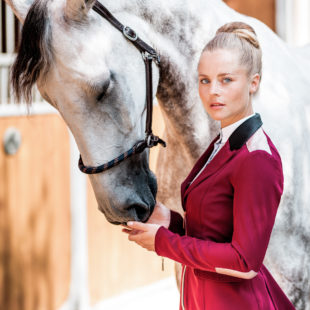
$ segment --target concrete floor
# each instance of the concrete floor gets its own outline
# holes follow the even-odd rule
[[[131,291],[129,291],[118,296],[111,298],[99,303],[92,308],[92,310],[120,310],[124,309],[129,310],[174,310],[179,310],[179,292],[178,292],[174,276],[166,279],[144,287]]]

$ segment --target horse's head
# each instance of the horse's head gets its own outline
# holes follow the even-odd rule
[[[25,11],[20,11],[19,17],[24,23],[21,45],[13,70],[13,84],[18,99],[23,97],[30,101],[31,86],[36,82],[43,97],[58,110],[69,127],[74,136],[84,162],[85,166],[97,166],[115,158],[129,149],[139,140],[144,139],[146,110],[145,105],[146,90],[144,62],[136,48],[129,42],[113,27],[91,9],[94,1],[74,0],[53,1],[37,0],[27,11],[27,16],[24,21]],[[116,167],[99,174],[91,175],[90,178],[100,209],[111,223],[123,223],[129,220],[146,221],[154,209],[157,187],[156,180],[148,165],[148,150],[129,158]],[[130,23],[134,27],[138,20],[131,20],[129,14],[119,14],[122,21]],[[154,90],[158,82],[159,77],[158,70],[154,70]],[[18,5],[13,3],[14,9],[18,16]],[[25,0],[25,5],[30,2]]]

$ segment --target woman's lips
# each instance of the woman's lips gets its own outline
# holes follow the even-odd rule
[[[226,105],[218,102],[214,102],[210,104],[210,107],[213,109],[220,109],[224,106]]]

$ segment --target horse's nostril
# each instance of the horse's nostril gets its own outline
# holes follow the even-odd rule
[[[139,220],[143,222],[144,221],[148,218],[149,214],[149,209],[146,209],[138,205],[134,208],[136,208],[136,212],[139,219]]]
[[[129,212],[131,213],[135,220],[143,222],[147,220],[150,214],[150,210],[149,209],[146,205],[134,204],[135,205],[131,205],[128,209]]]

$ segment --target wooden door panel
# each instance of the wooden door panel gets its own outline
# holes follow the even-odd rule
[[[275,30],[275,0],[224,0],[228,5],[240,13],[254,17],[260,20],[270,27],[273,30]]]
[[[70,269],[70,173],[69,169],[70,161],[69,139],[66,127],[58,115],[39,115],[41,116],[0,118],[0,133],[1,141],[7,128],[12,126],[18,129],[22,136],[22,144],[18,152],[14,155],[7,155],[4,151],[2,143],[0,153],[0,309],[13,310],[40,310],[58,309],[67,298],[69,293]]]

